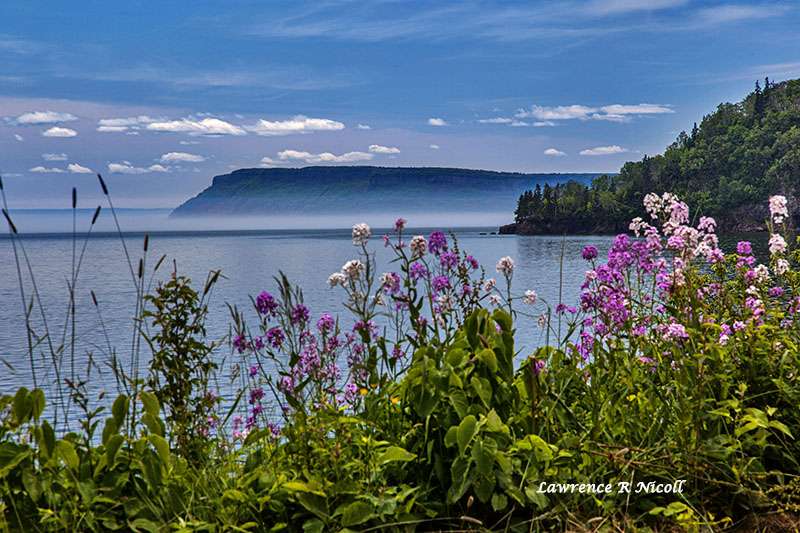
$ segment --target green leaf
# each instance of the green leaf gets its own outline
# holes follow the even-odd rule
[[[346,527],[361,524],[368,521],[374,517],[374,509],[372,505],[363,501],[355,501],[344,507],[341,511],[342,516],[341,521],[342,525]]]
[[[146,413],[150,414],[153,418],[158,418],[159,416],[160,407],[159,402],[155,394],[149,391],[140,391],[140,397]]]
[[[464,417],[468,414],[469,408],[469,402],[463,390],[457,389],[451,389],[449,396],[450,403],[460,418]]]
[[[123,436],[119,434],[115,434],[108,438],[108,441],[105,446],[106,446],[105,451],[109,468],[113,468],[114,464],[114,460],[116,456],[118,451],[124,440]]]
[[[42,390],[37,388],[33,390],[30,394],[32,414],[31,415],[36,422],[37,422],[45,407],[45,396]]]
[[[158,533],[160,531],[160,527],[154,522],[148,519],[142,518],[138,518],[128,522],[129,527],[134,531],[146,531],[154,533]]]
[[[62,458],[69,468],[73,469],[77,469],[79,465],[79,458],[73,445],[69,442],[65,440],[59,440],[55,445],[56,453]]]
[[[152,434],[158,435],[163,437],[165,432],[163,422],[157,417],[152,416],[150,413],[145,413],[142,417],[142,421],[151,433]]]
[[[102,434],[102,444],[107,444],[109,438],[117,433],[119,429],[115,418],[113,416],[107,418]]]
[[[458,426],[451,426],[448,430],[445,435],[444,442],[446,447],[452,447],[457,445]]]
[[[17,391],[14,397],[12,409],[12,414],[15,420],[18,425],[24,423],[29,418],[32,406],[32,402],[30,399],[28,389],[24,387],[20,387]]]
[[[416,458],[415,454],[409,452],[403,448],[396,446],[391,446],[384,451],[377,459],[378,464],[383,465],[392,462],[409,462]]]
[[[477,439],[473,445],[471,453],[472,458],[476,465],[476,470],[481,474],[488,475],[492,472],[494,464],[494,457],[496,449],[496,444],[493,448],[484,444],[483,440]]]
[[[325,525],[320,519],[316,518],[311,519],[307,520],[303,523],[303,531],[306,533],[322,533],[324,529]]]
[[[504,510],[508,506],[508,501],[507,497],[503,494],[499,493],[494,493],[491,499],[491,504],[494,511],[497,512]]]
[[[125,395],[121,395],[117,397],[112,406],[112,414],[117,423],[118,428],[122,426],[128,411],[129,402],[129,398]]]
[[[497,358],[493,350],[486,348],[477,353],[478,360],[488,367],[491,373],[495,373],[498,367]]]
[[[55,453],[55,445],[56,439],[54,430],[47,420],[44,420],[41,425],[41,435],[40,450],[46,459],[50,457]]]
[[[23,446],[10,442],[2,442],[0,445],[0,478],[4,477],[15,468],[18,464],[32,454],[31,450],[28,446]]]
[[[477,421],[474,415],[467,415],[459,425],[457,432],[457,441],[460,453],[463,454],[470,442],[477,432]]]
[[[151,443],[155,447],[159,457],[164,465],[166,466],[170,465],[170,450],[168,442],[162,437],[160,435],[150,434],[148,437],[148,439]]]

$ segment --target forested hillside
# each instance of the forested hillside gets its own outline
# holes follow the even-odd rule
[[[533,233],[571,232],[576,233],[612,232],[624,230],[631,217],[642,215],[642,199],[649,192],[671,191],[686,200],[694,213],[713,216],[731,231],[760,229],[766,220],[765,201],[770,194],[786,194],[791,206],[796,206],[800,183],[800,79],[775,84],[765,78],[742,102],[720,104],[716,111],[706,116],[688,132],[682,132],[662,155],[646,156],[640,161],[626,163],[617,176],[599,176],[588,186],[578,183],[538,187],[521,195],[516,212],[516,224],[504,228],[505,232]]]

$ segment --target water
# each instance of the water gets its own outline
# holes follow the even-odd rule
[[[323,312],[341,312],[342,291],[328,287],[326,277],[355,255],[349,229],[339,230],[276,230],[201,232],[176,231],[150,234],[147,272],[162,254],[168,256],[155,279],[162,279],[170,273],[174,261],[180,273],[190,276],[200,291],[209,271],[219,269],[223,273],[211,298],[207,325],[210,339],[221,339],[229,332],[230,317],[226,302],[250,310],[250,297],[265,289],[275,292],[274,276],[281,270],[294,282],[303,287],[306,304],[310,307],[314,320]],[[131,345],[135,290],[119,237],[111,233],[95,234],[89,239],[77,287],[75,368],[84,370],[90,354],[101,368],[88,385],[92,398],[101,391],[116,392],[113,375],[104,365],[109,359],[109,344],[114,347],[123,365],[128,359]],[[510,255],[517,263],[514,279],[515,294],[530,288],[554,305],[559,301],[559,271],[563,273],[563,302],[575,303],[587,264],[580,257],[580,250],[587,244],[595,244],[604,254],[610,245],[611,237],[530,237],[490,235],[496,228],[454,228],[462,249],[471,253],[486,267],[488,276],[495,276],[494,265],[499,257]],[[33,382],[26,349],[26,337],[16,269],[10,239],[0,237],[0,356],[13,370],[0,366],[0,393],[12,393],[21,385],[32,387]],[[23,236],[23,242],[32,265],[54,343],[59,344],[63,334],[68,300],[67,282],[72,262],[73,240],[69,234],[36,234]],[[531,317],[518,323],[518,348],[527,353],[540,342],[541,332]],[[377,252],[378,272],[389,270],[389,252],[383,248],[380,237],[373,237],[372,248]],[[126,245],[135,262],[142,253],[142,234],[126,235]],[[37,356],[37,371],[40,383],[53,381],[52,366]],[[227,376],[230,370],[230,349],[222,347],[215,353],[222,365],[221,376]],[[97,295],[107,339],[98,314],[91,300],[90,289]],[[223,379],[220,386],[224,395],[230,396],[235,388]],[[36,309],[34,322],[40,329],[43,322]],[[430,229],[411,229],[412,233],[428,233]],[[79,239],[77,249],[79,254],[83,241]]]

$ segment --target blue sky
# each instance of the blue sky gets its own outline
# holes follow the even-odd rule
[[[105,174],[122,206],[172,206],[205,188],[213,175],[244,167],[320,164],[429,165],[539,172],[617,171],[623,162],[658,152],[720,102],[740,100],[760,77],[781,80],[800,76],[800,7],[796,2],[706,2],[682,0],[586,0],[562,2],[491,2],[323,1],[319,2],[197,1],[126,2],[6,0],[0,4],[0,167],[15,205],[30,207],[65,206],[71,186],[78,186],[82,199],[97,194],[92,170]]]

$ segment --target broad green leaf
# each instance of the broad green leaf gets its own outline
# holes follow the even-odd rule
[[[391,446],[384,451],[377,459],[378,464],[383,465],[392,462],[406,462],[411,461],[416,458],[416,455],[398,446]]]
[[[478,352],[477,357],[483,364],[487,366],[491,373],[495,373],[498,367],[497,358],[493,350],[486,348]]]
[[[165,466],[170,466],[170,450],[168,442],[162,437],[159,435],[151,434],[148,435],[148,439],[151,443],[155,447],[159,457]]]
[[[128,411],[129,401],[128,397],[125,395],[121,395],[117,397],[112,406],[112,414],[116,421],[118,428],[122,426]]]
[[[159,416],[160,407],[159,402],[155,394],[149,391],[140,391],[140,397],[146,413],[150,414],[153,418],[158,418]]]
[[[45,407],[45,396],[42,390],[37,388],[30,392],[31,406],[32,411],[31,415],[34,420],[38,422],[38,420]]]
[[[477,421],[474,415],[467,415],[459,425],[457,432],[457,441],[460,453],[463,454],[470,442],[477,432]]]
[[[59,440],[55,445],[56,453],[62,458],[69,468],[77,469],[79,465],[79,458],[74,447],[70,442],[63,440]]]
[[[341,522],[343,526],[353,526],[366,522],[374,517],[374,509],[372,505],[363,501],[354,501],[341,510]]]

